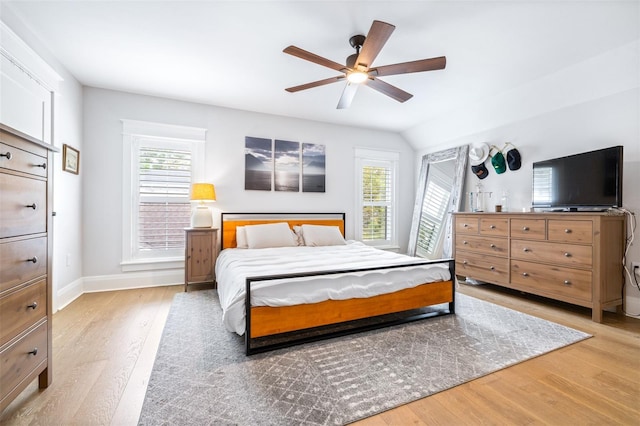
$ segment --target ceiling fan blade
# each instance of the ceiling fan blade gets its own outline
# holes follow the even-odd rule
[[[419,72],[444,69],[446,65],[446,57],[443,56],[439,57],[413,61],[389,65],[377,67],[369,71],[370,74],[374,76],[384,76]]]
[[[283,50],[283,52],[300,58],[335,70],[337,71],[344,72],[348,71],[348,68],[343,65],[302,49],[295,46],[289,46]]]
[[[359,84],[350,83],[348,82],[344,89],[340,99],[337,106],[337,109],[344,109],[348,108],[351,104],[354,97],[357,91]]]
[[[400,102],[404,102],[408,100],[414,96],[396,87],[381,80],[374,78],[370,78],[366,81],[366,85],[377,91],[386,95]]]
[[[367,68],[370,68],[373,62],[380,52],[394,30],[396,26],[380,21],[374,20],[357,59],[356,61],[356,65],[363,65]]]
[[[342,76],[338,76],[325,79],[304,84],[292,87],[286,88],[285,90],[291,93],[312,88],[329,84],[337,82],[345,79],[345,75],[340,75]]]

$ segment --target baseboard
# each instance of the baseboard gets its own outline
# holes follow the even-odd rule
[[[57,312],[57,311],[62,309],[68,305],[83,294],[83,278],[79,278],[61,289],[57,291],[56,296],[53,302],[53,313]]]
[[[184,283],[184,269],[170,270],[142,271],[111,275],[84,277],[83,291],[86,293],[141,288],[176,285]]]
[[[179,285],[184,283],[184,269],[177,269],[173,270],[147,271],[132,272],[113,275],[93,276],[80,278],[56,292],[56,299],[54,302],[54,312],[63,308],[85,293],[99,292],[151,287],[155,287]]]

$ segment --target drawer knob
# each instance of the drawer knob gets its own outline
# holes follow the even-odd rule
[[[28,308],[35,310],[37,308],[38,304],[35,300],[34,302],[33,302],[29,305],[27,305],[27,309]]]
[[[47,164],[45,163],[41,163],[43,164],[36,164],[35,167],[40,167],[44,169],[45,171],[47,167]]]
[[[490,225],[489,229],[490,227],[490,229],[494,229],[497,227],[494,225]]]
[[[527,277],[530,275],[526,272],[524,272],[523,271],[522,276]]]
[[[563,231],[567,234],[573,233],[572,232],[572,230],[570,229],[566,229]]]
[[[463,244],[466,245],[469,243],[467,241],[463,241]]]
[[[490,248],[494,248],[497,246],[494,244],[490,244]]]
[[[466,261],[465,259],[462,263],[465,265],[469,264],[468,263],[467,259]]]
[[[530,252],[530,249],[525,247],[524,249],[523,247],[523,250],[526,254],[526,252]]]
[[[38,348],[37,347],[32,350],[27,353],[35,356],[36,354],[37,356],[38,350]]]
[[[11,152],[7,152],[3,154],[1,153],[0,152],[0,157],[6,157],[7,160],[10,160],[12,158],[12,154]]]
[[[35,256],[29,259],[26,259],[27,262],[31,262],[35,264],[36,263],[38,262],[38,258]]]
[[[567,280],[565,280],[564,283],[564,285],[571,285],[571,281]]]
[[[464,223],[463,226],[465,228],[469,227],[468,226],[468,224]]]
[[[521,229],[524,231],[529,231],[529,227],[525,226]]]
[[[569,252],[565,252],[564,255],[566,257],[571,257],[571,254]]]
[[[495,267],[494,266],[490,266],[489,270],[490,269],[492,271],[496,270],[495,269]]]
[[[34,210],[38,209],[37,208],[37,204],[35,203],[30,204],[32,205],[25,205],[26,208],[32,208]]]

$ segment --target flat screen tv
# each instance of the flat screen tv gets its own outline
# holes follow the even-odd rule
[[[534,208],[542,210],[576,211],[583,210],[589,211],[598,210],[603,210],[613,207],[622,207],[622,183],[623,149],[622,145],[533,163],[533,191],[532,204]]]

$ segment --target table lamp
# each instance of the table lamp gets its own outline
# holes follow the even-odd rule
[[[193,210],[191,218],[191,227],[196,228],[211,228],[213,225],[212,215],[210,209],[204,202],[212,202],[216,200],[215,188],[213,184],[203,183],[194,183],[191,187],[191,195],[190,199],[193,201],[199,201],[198,206]]]

